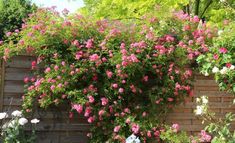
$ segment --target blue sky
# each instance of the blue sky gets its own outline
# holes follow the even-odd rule
[[[83,0],[32,0],[32,2],[39,6],[47,7],[56,6],[58,11],[60,11],[60,12],[65,8],[69,10],[70,12],[74,12],[79,8],[83,6],[84,6]]]

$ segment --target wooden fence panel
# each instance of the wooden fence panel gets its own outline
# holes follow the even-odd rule
[[[41,109],[37,109],[33,114],[32,117],[36,117],[40,119],[41,122],[37,125],[38,143],[86,143],[87,139],[86,135],[89,129],[89,126],[85,120],[81,117],[75,117],[72,121],[68,118],[69,112],[69,108],[64,107],[63,109],[55,107],[45,111]],[[24,92],[24,85],[23,81],[24,77],[28,76],[32,76],[30,68],[31,68],[31,62],[36,58],[29,56],[16,56],[18,57],[13,57],[10,61],[6,63],[2,66],[4,70],[2,74],[5,77],[1,79],[4,81],[2,88],[2,94],[0,103],[2,107],[1,111],[8,111],[10,112],[16,109],[19,109],[22,102],[21,98]],[[28,129],[30,130],[30,126]]]
[[[0,76],[0,81],[1,79],[0,84],[0,91],[1,89],[0,94],[0,113],[3,109],[3,105],[4,95],[4,88],[3,90],[4,86],[3,87],[4,83],[4,73],[5,75],[4,67],[3,63],[4,63],[1,59],[0,62],[0,73],[1,71]]]
[[[168,114],[167,121],[169,123],[179,123],[181,127],[181,129],[187,131],[191,134],[195,134],[201,130],[206,126],[202,125],[202,121],[197,117],[194,115],[194,111],[196,107],[196,102],[195,102],[197,97],[205,95],[208,96],[209,100],[209,106],[210,110],[216,113],[216,117],[220,118],[224,118],[227,112],[231,112],[235,113],[235,105],[232,104],[234,98],[232,95],[222,91],[219,91],[218,85],[216,83],[213,79],[213,77],[206,77],[201,75],[197,75],[195,76],[194,89],[194,97],[190,98],[187,101],[189,102],[176,106],[172,112]],[[235,129],[235,123],[232,123],[232,129]]]
[[[195,102],[195,98],[202,95],[206,95],[209,96],[209,104],[211,109],[218,114],[217,117],[224,117],[225,113],[235,111],[235,106],[229,104],[234,100],[233,96],[225,92],[219,91],[219,89],[212,77],[205,77],[201,75],[195,75],[194,90],[195,97],[189,98],[186,103],[176,106],[172,112],[168,114],[167,119],[167,123],[180,123],[181,129],[187,131],[192,134],[199,132],[204,127],[201,123],[201,120],[196,117],[193,112],[196,106]],[[89,129],[89,126],[85,120],[81,117],[76,117],[72,120],[68,119],[69,109],[64,107],[62,108],[53,108],[46,111],[41,109],[37,109],[33,116],[39,118],[41,121],[37,128],[38,132],[38,143],[86,143],[87,139],[86,134]],[[30,70],[32,61],[35,60],[34,57],[28,56],[18,56],[11,59],[11,61],[6,63],[1,66],[1,80],[2,88],[0,98],[0,107],[1,111],[6,110],[13,110],[18,109],[22,102],[21,97],[23,94],[24,89],[23,86],[23,80],[25,76],[32,76]],[[235,128],[234,122],[232,128]]]

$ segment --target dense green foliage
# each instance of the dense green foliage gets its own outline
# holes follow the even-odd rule
[[[67,104],[71,107],[70,118],[75,113],[83,114],[88,122],[92,124],[91,131],[88,135],[93,143],[108,142],[123,142],[127,139],[135,138],[135,141],[148,142],[164,141],[169,142],[191,142],[195,141],[206,142],[212,141],[212,137],[203,130],[198,138],[188,138],[185,132],[179,132],[179,125],[174,123],[172,127],[163,126],[166,113],[177,104],[183,102],[185,97],[193,95],[192,89],[193,73],[194,69],[200,66],[200,71],[207,76],[213,72],[222,90],[234,91],[234,31],[234,23],[233,19],[234,13],[234,1],[198,0],[191,2],[187,0],[146,0],[85,0],[86,6],[79,11],[85,14],[103,20],[96,20],[76,14],[60,16],[54,9],[40,9],[25,22],[21,30],[11,33],[0,47],[1,56],[6,60],[13,56],[23,53],[31,54],[37,57],[37,60],[32,62],[32,69],[37,76],[31,78],[25,77],[26,88],[22,106],[25,112],[32,112],[35,105],[45,108],[55,105]],[[204,16],[210,22],[206,23],[199,22]],[[213,133],[214,127],[207,130],[220,138],[217,134]],[[122,21],[118,19],[132,19],[130,22]],[[217,12],[221,12],[221,17],[217,19]],[[220,132],[226,134],[229,124],[227,124],[225,132]],[[220,26],[220,30],[214,27],[210,25]],[[174,9],[182,11],[176,13]]]
[[[18,33],[14,33],[1,47],[1,53],[5,60],[15,55],[23,53],[34,54],[38,59],[32,63],[32,68],[37,76],[30,79],[26,77],[25,81],[27,84],[26,92],[23,98],[23,109],[27,112],[32,111],[32,108],[37,102],[40,107],[46,108],[52,105],[58,105],[62,103],[69,103],[71,107],[71,117],[74,111],[84,115],[89,123],[93,125],[91,131],[93,135],[90,135],[92,143],[109,142],[124,142],[125,138],[133,134],[139,137],[141,141],[152,142],[157,140],[161,141],[160,135],[165,117],[166,113],[177,104],[183,101],[185,97],[192,96],[192,79],[195,60],[199,55],[208,51],[208,47],[212,46],[212,38],[217,35],[216,29],[211,28],[204,24],[198,27],[200,21],[197,16],[192,17],[182,12],[176,12],[167,16],[167,18],[147,17],[137,25],[134,23],[127,24],[119,21],[114,21],[104,20],[94,21],[80,15],[66,16],[61,16],[52,9],[40,9],[37,13],[33,14],[28,21],[24,24],[24,28]],[[16,38],[20,42],[16,43],[11,41],[11,37]]]
[[[11,32],[16,29],[20,28],[24,18],[27,18],[29,13],[32,13],[35,8],[36,10],[36,6],[32,6],[29,0],[0,0],[0,40],[2,39],[7,32]],[[9,34],[11,33],[7,33]]]
[[[86,6],[79,10],[82,14],[95,16],[96,18],[127,19],[138,19],[147,13],[154,13],[160,15],[166,15],[170,12],[174,10],[182,10],[188,14],[197,15],[201,18],[203,18],[213,23],[217,23],[222,26],[221,22],[225,19],[229,19],[234,20],[235,15],[234,11],[235,5],[235,0],[223,0],[225,1],[219,0],[84,0]]]
[[[169,0],[162,1],[160,0],[84,0],[85,4],[85,7],[80,10],[83,14],[89,15],[93,15],[98,18],[112,18],[117,19],[122,18],[120,19],[131,18],[141,18],[144,14],[148,13],[153,12],[160,8],[165,10],[164,11],[166,12],[173,8],[180,8],[178,7],[188,4],[187,0],[173,0],[175,1]]]
[[[196,99],[197,107],[196,113],[202,120],[202,124],[206,124],[205,130],[213,136],[211,143],[234,143],[235,141],[235,132],[231,127],[232,124],[235,120],[235,114],[231,113],[232,112],[227,113],[224,117],[219,117],[215,112],[210,109],[208,98],[209,97],[204,96],[200,96],[202,97]],[[211,138],[208,136],[207,136],[207,137]]]
[[[222,29],[218,32],[219,36],[213,40],[213,48],[210,48],[209,52],[203,55],[200,55],[197,60],[201,68],[201,72],[205,75],[214,74],[215,76],[216,81],[218,82],[221,89],[221,90],[225,90],[230,92],[235,93],[235,71],[234,73],[235,65],[235,22],[231,22],[223,29]]]

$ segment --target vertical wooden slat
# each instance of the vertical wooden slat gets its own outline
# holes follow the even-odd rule
[[[3,110],[4,99],[3,101],[4,97],[4,88],[5,74],[5,61],[1,60],[0,63],[1,61],[1,71],[0,69],[1,73],[1,79],[0,77],[1,81],[0,90],[1,88],[0,97],[0,112],[4,111]]]

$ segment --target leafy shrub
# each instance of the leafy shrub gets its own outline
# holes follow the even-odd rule
[[[4,143],[32,143],[36,141],[35,127],[36,125],[39,121],[38,119],[32,119],[31,122],[33,125],[32,133],[30,134],[25,132],[25,126],[28,122],[28,119],[24,118],[21,111],[16,110],[11,113],[12,118],[10,120],[4,121],[4,119],[8,118],[8,113],[4,112],[0,113],[0,120],[3,120],[4,122],[3,126],[2,124],[1,127],[1,133],[2,141],[4,141]]]
[[[235,93],[235,42],[235,22],[232,22],[222,30],[218,32],[219,36],[213,40],[213,48],[210,48],[208,52],[199,56],[197,60],[201,68],[200,70],[204,75],[214,74],[216,80],[219,84],[221,90],[226,90],[232,93]]]
[[[195,60],[201,53],[207,52],[209,47],[215,34],[215,30],[208,27],[204,24],[199,24],[199,17],[190,17],[182,12],[174,13],[166,19],[159,20],[154,17],[145,17],[137,25],[132,23],[126,24],[116,21],[109,21],[105,20],[93,22],[90,18],[79,15],[61,16],[52,9],[41,9],[36,13],[32,14],[30,18],[23,26],[21,32],[13,34],[1,47],[3,56],[6,60],[12,56],[19,54],[26,53],[37,56],[37,61],[32,62],[32,68],[36,74],[35,78],[25,78],[26,85],[26,92],[23,98],[23,109],[28,112],[32,111],[32,107],[36,104],[44,108],[62,103],[68,103],[71,107],[71,118],[75,111],[85,116],[88,122],[93,125],[91,131],[88,135],[91,139],[91,142],[125,142],[125,139],[132,134],[140,138],[141,141],[148,142],[160,140],[160,131],[165,127],[162,125],[166,113],[177,104],[185,100],[183,98],[192,95],[192,89],[191,85]],[[19,42],[15,43],[11,41],[11,37],[18,38]]]
[[[167,127],[164,128],[166,129],[162,131],[160,137],[163,141],[169,143],[167,142],[172,143],[191,143],[191,140],[187,133],[183,131],[178,131],[180,130],[180,126],[177,124],[173,124],[172,127],[165,126]]]
[[[218,118],[214,112],[210,110],[209,106],[208,105],[208,97],[204,96],[197,98],[197,107],[201,107],[196,109],[196,113],[201,113],[199,114],[195,114],[198,115],[201,119],[202,117],[202,123],[206,123],[207,125],[205,128],[206,131],[212,135],[206,135],[206,134],[200,138],[200,140],[208,138],[211,143],[233,143],[235,140],[235,132],[231,130],[231,124],[234,120],[235,118],[235,114],[231,113],[231,112],[226,114],[224,118]],[[200,110],[202,111],[197,111]]]
[[[28,14],[32,13],[36,8],[36,6],[31,4],[32,3],[28,0],[1,0],[0,3],[0,40],[2,40],[3,39],[5,34],[8,33],[8,36],[13,30],[19,31],[19,27],[20,29],[22,22],[23,24],[23,19],[27,18],[28,16]]]

